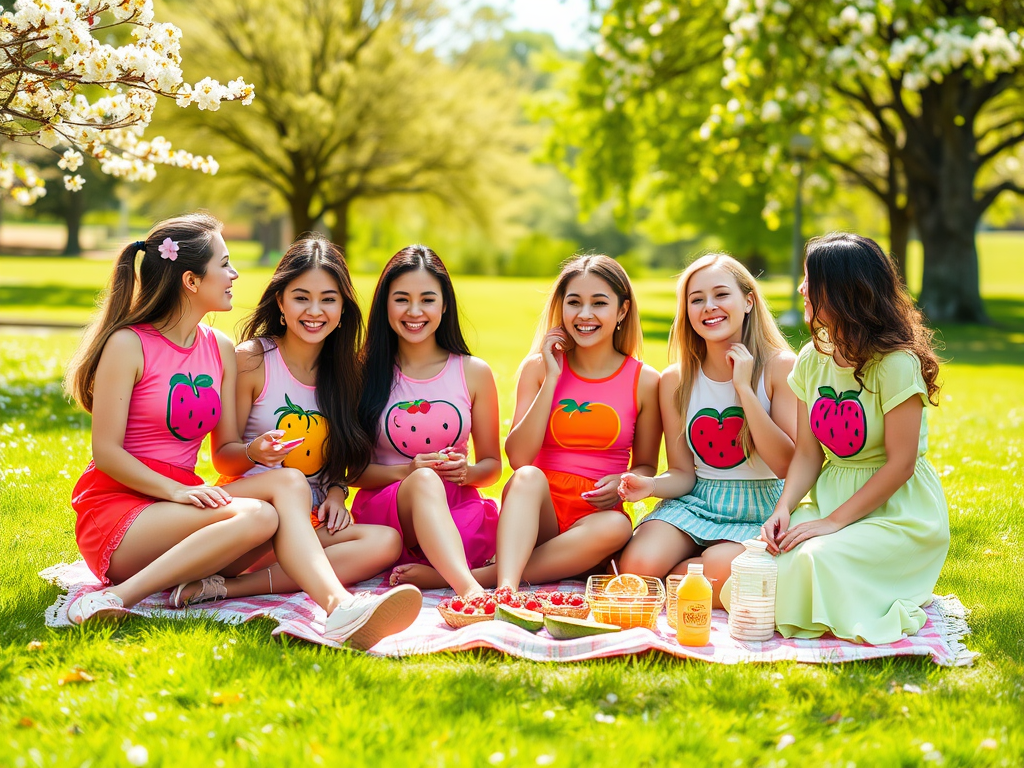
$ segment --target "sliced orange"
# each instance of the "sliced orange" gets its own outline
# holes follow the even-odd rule
[[[649,591],[647,584],[643,578],[634,574],[625,573],[617,576],[609,581],[605,589],[606,594],[613,595],[636,597],[640,597],[648,595]]]

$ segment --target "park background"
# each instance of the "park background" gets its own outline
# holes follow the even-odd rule
[[[202,764],[621,765],[1020,765],[1024,756],[1024,556],[1021,552],[1021,398],[1024,394],[1024,207],[1019,203],[1022,64],[990,75],[999,82],[971,114],[927,112],[930,91],[982,88],[986,69],[919,84],[907,111],[947,140],[975,137],[969,185],[975,205],[933,199],[918,174],[913,121],[875,120],[842,95],[867,78],[865,97],[886,103],[869,58],[872,3],[858,3],[856,19],[835,3],[806,3],[802,17],[776,30],[785,8],[749,3],[760,29],[760,65],[724,37],[751,34],[737,3],[604,2],[551,4],[550,31],[533,30],[518,3],[368,3],[384,12],[326,36],[352,3],[166,2],[156,11],[182,28],[186,78],[243,76],[256,84],[257,101],[200,113],[161,103],[149,132],[218,159],[216,176],[164,167],[148,184],[111,179],[86,160],[81,193],[63,191],[57,154],[22,144],[15,149],[48,179],[48,195],[27,208],[4,198],[0,215],[0,765]],[[536,665],[482,652],[393,662],[269,640],[269,624],[229,627],[198,621],[131,621],[119,629],[46,630],[42,614],[57,592],[34,575],[45,566],[76,558],[69,490],[89,457],[89,417],[67,403],[59,379],[105,283],[114,253],[160,217],[203,206],[224,219],[233,260],[240,269],[234,312],[209,319],[228,333],[253,305],[291,235],[315,227],[345,245],[364,307],[386,258],[411,241],[437,249],[454,274],[470,345],[495,371],[507,433],[517,366],[528,350],[550,277],[573,252],[605,252],[621,260],[636,280],[648,362],[661,369],[675,306],[674,277],[697,253],[726,248],[759,272],[777,314],[790,307],[793,246],[811,235],[842,228],[875,237],[899,258],[911,288],[931,314],[946,358],[940,407],[930,412],[930,458],[944,479],[954,540],[936,592],[956,594],[972,612],[968,647],[982,654],[971,668],[943,670],[921,659],[827,667],[782,664],[731,668],[646,656],[566,666]],[[1019,33],[1024,16],[1015,4],[924,5],[934,30],[992,33],[982,16]],[[814,49],[842,49],[843,35],[861,35],[840,64]],[[808,51],[785,41],[801,40],[799,24],[817,25]],[[575,34],[566,36],[559,15],[578,9]],[[360,28],[374,42],[352,53]],[[795,349],[807,338],[803,328],[789,328]],[[910,3],[878,3],[909,16]]]

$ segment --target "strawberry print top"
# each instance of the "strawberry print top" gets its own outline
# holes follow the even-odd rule
[[[412,379],[401,372],[396,365],[391,395],[382,413],[380,429],[370,462],[385,465],[406,464],[418,454],[431,453],[451,447],[468,456],[468,444],[472,426],[471,400],[463,368],[464,356],[451,354],[441,372],[427,380]]]
[[[319,411],[315,388],[296,380],[289,370],[273,340],[259,337],[264,353],[264,384],[261,394],[253,401],[243,433],[243,439],[248,442],[270,430],[282,430],[285,434],[278,440],[282,442],[302,438],[303,442],[289,452],[283,462],[283,466],[299,469],[306,477],[312,492],[314,506],[319,506],[325,498],[320,472],[325,460],[323,449],[329,431],[325,416]],[[246,472],[244,476],[252,476],[272,468],[257,465]]]
[[[740,480],[778,479],[759,455],[746,456],[739,435],[745,421],[739,397],[731,381],[720,382],[710,379],[701,369],[693,385],[687,411],[685,432],[688,445],[693,453],[697,477],[705,479]],[[757,399],[770,415],[771,404],[766,391],[763,374],[756,390]]]
[[[144,357],[143,374],[133,389],[129,406],[123,448],[135,457],[154,459],[194,472],[200,446],[205,436],[213,430],[221,416],[220,392],[223,370],[217,338],[213,330],[201,323],[197,328],[194,342],[190,348],[179,347],[161,334],[151,325],[129,326],[140,338]]]
[[[636,394],[643,363],[632,357],[627,357],[615,373],[603,379],[587,379],[576,374],[564,359],[560,376],[556,384],[551,411],[541,448],[534,462],[538,468],[573,474],[592,480],[628,471],[638,409]]]
[[[854,378],[853,369],[839,366],[830,355],[821,354],[809,342],[801,351],[797,362],[789,377],[789,383],[798,398],[807,405],[811,431],[822,445],[829,462],[881,464],[886,458],[884,443],[884,415],[910,397],[918,396],[928,406],[927,391],[918,357],[909,351],[897,351],[882,356],[865,367],[863,388]],[[923,456],[927,450],[927,425],[926,412],[922,412],[922,425],[917,456]]]

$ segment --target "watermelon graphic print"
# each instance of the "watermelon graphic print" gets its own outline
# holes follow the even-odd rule
[[[188,441],[200,439],[213,430],[219,420],[221,401],[212,376],[204,373],[194,376],[190,373],[175,373],[170,379],[167,405],[166,424],[172,436],[181,441]]]
[[[392,446],[402,455],[411,459],[419,454],[437,452],[444,448],[455,446],[461,436],[463,423],[461,414],[455,405],[445,400],[420,400],[396,402],[388,411],[385,418],[385,433]]]
[[[811,431],[817,439],[837,457],[848,458],[857,455],[866,446],[867,426],[865,410],[859,399],[860,391],[848,390],[838,394],[835,389],[829,386],[818,387],[819,398],[814,403],[809,416]]]
[[[688,434],[691,447],[696,454],[705,464],[716,469],[730,469],[738,466],[747,460],[739,435],[744,423],[744,414],[741,406],[729,406],[721,412],[714,408],[703,408],[695,414],[688,427]]]

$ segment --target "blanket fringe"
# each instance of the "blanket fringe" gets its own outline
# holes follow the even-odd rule
[[[937,626],[945,643],[949,646],[953,657],[947,661],[938,663],[950,666],[971,666],[979,653],[969,650],[963,641],[964,637],[972,632],[967,621],[970,612],[955,595],[934,595],[933,604],[938,614]]]

